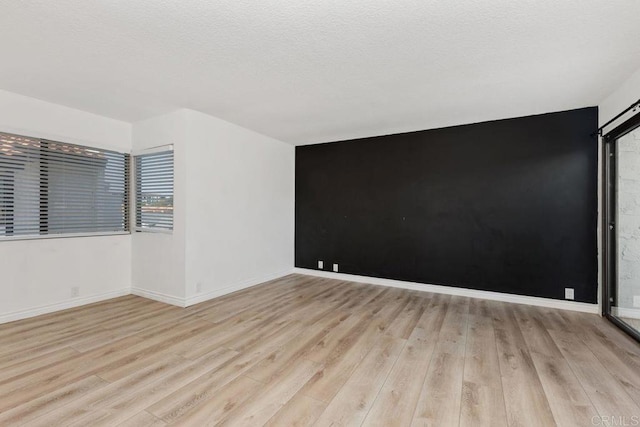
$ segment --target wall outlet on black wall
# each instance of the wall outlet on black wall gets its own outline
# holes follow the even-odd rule
[[[565,299],[570,300],[574,300],[575,298],[574,292],[574,288],[565,288]]]
[[[336,265],[334,262],[333,266],[333,270],[334,272],[338,272],[339,271],[339,267],[337,263]]]
[[[324,265],[323,261],[319,260],[318,261],[318,269],[323,269],[323,263]]]

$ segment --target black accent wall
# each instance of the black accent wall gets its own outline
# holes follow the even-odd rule
[[[559,299],[564,299],[564,287],[574,287],[576,301],[597,302],[597,141],[592,135],[597,129],[598,107],[424,131],[296,147],[296,211],[295,266],[317,270],[317,261],[323,259],[326,271],[336,262],[343,273]]]

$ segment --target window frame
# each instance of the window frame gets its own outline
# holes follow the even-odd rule
[[[130,168],[131,178],[131,205],[130,214],[131,223],[130,227],[131,231],[138,233],[152,233],[173,235],[175,225],[175,152],[173,143],[149,148],[131,152],[130,158],[131,164]],[[168,152],[172,152],[173,156],[172,194],[173,201],[172,206],[172,221],[171,228],[149,227],[138,226],[138,175],[136,159],[141,156],[154,155]]]
[[[45,232],[44,234],[0,234],[0,242],[11,241],[36,240],[107,236],[124,235],[131,235],[131,193],[130,189],[131,177],[131,153],[115,149],[99,147],[83,143],[62,141],[49,138],[45,136],[37,135],[31,136],[8,131],[0,130],[0,133],[11,136],[38,140],[42,143],[48,144],[50,143],[81,147],[90,150],[98,150],[112,153],[116,153],[124,156],[124,198],[124,202],[127,209],[123,215],[123,230],[102,231],[62,232],[56,232],[48,233],[48,224],[43,231],[42,224],[40,233]],[[48,216],[49,212],[43,213],[42,206],[37,213],[42,217],[43,215]]]

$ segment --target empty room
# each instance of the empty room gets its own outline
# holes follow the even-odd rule
[[[287,1],[169,0],[0,0],[0,426],[399,426],[640,426],[640,0]]]

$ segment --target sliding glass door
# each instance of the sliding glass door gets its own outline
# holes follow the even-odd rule
[[[605,169],[605,184],[604,188],[605,210],[605,286],[604,314],[625,331],[640,341],[640,120],[636,116],[604,137]]]

